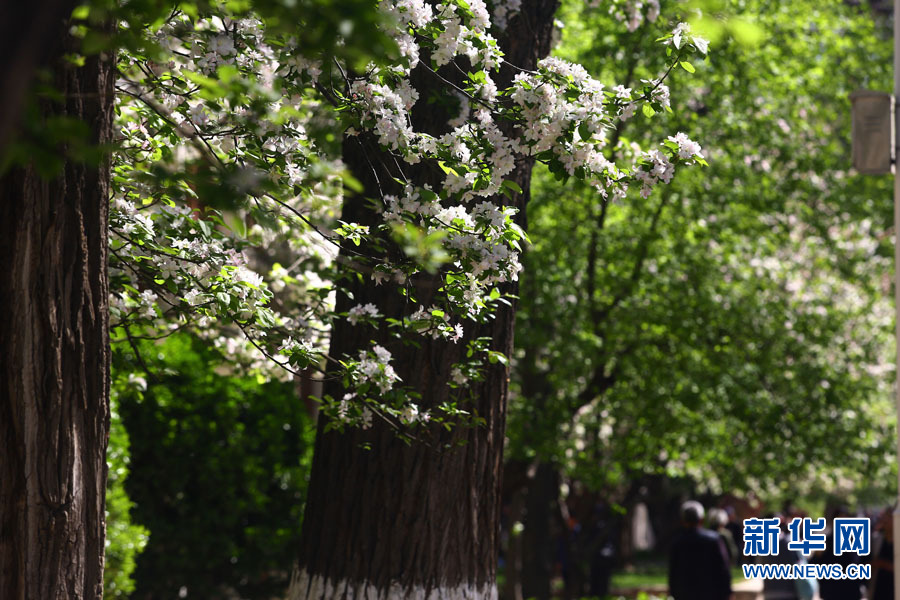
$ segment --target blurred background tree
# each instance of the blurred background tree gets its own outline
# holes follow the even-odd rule
[[[894,486],[892,401],[892,214],[890,178],[856,177],[849,167],[849,93],[857,88],[890,89],[890,32],[866,3],[753,1],[693,3],[704,12],[685,11],[695,28],[713,39],[709,59],[686,66],[697,74],[671,82],[672,104],[692,107],[677,116],[678,128],[702,143],[711,168],[678,174],[672,185],[645,198],[634,192],[620,204],[602,204],[592,190],[542,174],[536,178],[528,228],[534,244],[525,259],[511,401],[506,492],[511,526],[522,534],[507,562],[510,595],[547,597],[555,568],[569,569],[570,598],[588,591],[590,571],[607,541],[626,563],[631,558],[630,521],[637,503],[648,502],[660,549],[677,520],[677,500],[693,493],[716,501],[723,494],[766,500],[770,506],[841,496],[845,501],[874,502],[889,498]],[[631,33],[615,27],[618,12],[628,18],[626,2],[605,10],[572,2],[564,4],[562,40],[555,54],[580,62],[603,79],[635,85],[658,67],[641,49],[666,30],[666,21],[643,18]],[[630,143],[660,135],[654,120],[637,118],[609,133],[620,144],[607,158],[627,162]],[[661,2],[663,18],[686,8],[684,3]]]

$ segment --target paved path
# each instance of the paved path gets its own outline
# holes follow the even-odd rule
[[[754,579],[749,579],[733,584],[733,589],[735,600],[762,600],[763,580],[758,578]]]

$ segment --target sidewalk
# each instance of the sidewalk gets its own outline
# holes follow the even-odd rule
[[[733,590],[735,600],[762,600],[763,580],[759,578],[749,579],[733,584],[732,588]]]

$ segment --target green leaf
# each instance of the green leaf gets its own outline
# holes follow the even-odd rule
[[[690,73],[695,73],[695,68],[690,62],[686,61],[680,61],[680,66],[685,70]]]
[[[275,320],[274,313],[270,310],[266,308],[261,308],[257,310],[257,319],[260,324],[265,327],[269,328],[274,327],[276,323]]]
[[[246,223],[242,217],[236,213],[230,211],[223,214],[223,217],[225,222],[231,231],[241,238],[246,239],[248,233],[248,229]]]
[[[212,233],[212,229],[208,221],[200,217],[196,222],[199,227],[206,237],[210,237]]]
[[[495,364],[499,362],[505,366],[509,365],[508,364],[508,359],[506,355],[500,352],[494,351],[488,351],[488,359],[491,364]]]
[[[582,140],[589,140],[592,136],[592,134],[587,124],[588,123],[582,123],[578,128],[579,135]]]
[[[441,169],[447,174],[453,174],[454,176],[458,176],[458,174],[454,169],[449,167],[442,161],[438,161],[438,164]]]
[[[514,181],[510,180],[504,180],[501,185],[502,188],[510,190],[510,191],[518,194],[522,194],[523,190],[521,186]]]

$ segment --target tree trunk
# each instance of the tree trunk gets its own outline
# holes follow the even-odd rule
[[[516,526],[524,520],[525,513],[526,489],[522,488],[514,493],[512,500],[508,505],[507,523],[508,529],[507,533],[508,539],[506,551],[506,563],[504,571],[505,588],[499,591],[499,597],[505,600],[524,600],[522,584],[524,549],[524,536],[516,530]]]
[[[526,495],[526,512],[523,534],[523,558],[522,589],[524,598],[535,598],[539,600],[550,600],[552,584],[559,540],[555,539],[555,524],[559,519],[559,510],[558,506],[560,479],[559,474],[554,466],[547,462],[538,462],[528,484]],[[565,537],[565,529],[556,533]],[[569,565],[563,564],[563,570]]]
[[[5,313],[0,322],[0,535],[0,598],[11,600],[83,600],[101,598],[105,524],[106,451],[109,422],[109,376],[107,234],[109,163],[88,165],[67,159],[61,172],[53,178],[40,178],[33,165],[6,173],[0,180],[0,303]],[[107,143],[111,140],[114,66],[110,57],[88,57],[83,67],[75,67],[58,57],[51,65],[56,88],[65,100],[42,105],[45,116],[78,118],[89,124],[92,144]],[[69,44],[67,24],[56,33]]]
[[[439,598],[443,600],[497,598],[495,581],[499,536],[501,470],[508,380],[508,369],[498,364],[490,367],[484,381],[472,387],[474,399],[466,408],[485,420],[482,426],[456,426],[451,432],[438,427],[417,430],[423,439],[406,444],[387,423],[377,421],[371,429],[326,433],[324,419],[319,423],[299,557],[289,595],[290,600],[346,598]],[[418,347],[400,344],[384,327],[376,332],[337,321],[332,332],[331,356],[355,355],[374,341],[388,349],[403,384],[421,393],[420,408],[430,409],[451,398],[449,386],[451,365],[464,359],[468,341],[480,336],[491,338],[491,349],[510,355],[513,341],[514,307],[503,307],[488,324],[466,323],[466,336],[457,343],[420,338]],[[503,46],[508,62],[531,70],[549,51],[557,0],[525,0],[520,16],[511,20]],[[367,192],[346,198],[342,220],[372,225],[376,218],[365,198],[380,197],[378,181],[384,186],[395,174],[388,171],[372,139],[364,135],[346,139],[343,158]],[[355,305],[373,302],[386,317],[398,318],[411,311],[406,299],[390,283],[377,286],[370,280],[352,278],[347,286],[352,297],[339,291],[336,309],[343,312]],[[411,115],[418,130],[446,131],[447,117],[439,103],[429,104],[422,100]],[[526,191],[516,202],[523,227],[533,160],[523,157],[510,177]],[[419,67],[411,76],[423,99],[451,92],[432,75]],[[435,280],[421,279],[414,289],[417,303],[427,307],[436,289]],[[423,167],[408,170],[417,184],[434,183],[436,175]],[[327,382],[323,393],[338,399],[345,393],[339,382]],[[511,69],[498,78],[498,85],[508,84],[514,74]],[[509,284],[503,291],[514,294],[518,286]]]

